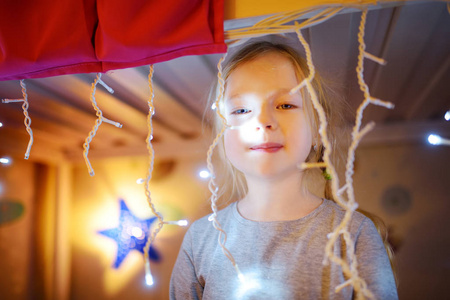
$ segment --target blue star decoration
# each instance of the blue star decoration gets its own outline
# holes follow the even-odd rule
[[[114,240],[117,244],[117,252],[115,261],[113,265],[115,269],[119,268],[121,264],[131,250],[136,250],[144,254],[144,248],[149,234],[149,230],[153,222],[154,222],[158,219],[155,217],[143,220],[135,216],[129,209],[123,199],[120,199],[120,212],[119,225],[115,228],[98,231],[98,233],[110,238]],[[158,262],[160,261],[160,256],[156,250],[152,247],[149,248],[149,259]]]

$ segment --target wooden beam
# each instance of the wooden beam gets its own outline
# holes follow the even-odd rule
[[[168,143],[154,143],[153,147],[155,152],[155,159],[188,159],[202,157],[206,159],[206,155],[209,145],[202,139],[181,140]],[[98,159],[113,157],[130,156],[148,156],[147,146],[143,145],[139,147],[119,146],[113,148],[103,149],[92,149],[89,153],[89,157],[91,161]],[[66,158],[73,162],[77,162],[82,161],[83,158],[78,151],[70,151],[66,153]]]
[[[175,131],[180,134],[187,136],[199,135],[201,127],[201,120],[171,95],[166,92],[155,82],[153,82],[155,113],[154,118],[161,124]],[[138,103],[134,103],[145,111],[149,111],[147,103],[150,95],[148,79],[143,73],[144,69],[143,67],[140,72],[137,68],[119,70],[109,73],[105,77],[106,82],[111,83],[111,87],[123,87],[130,96],[131,99],[136,99]],[[159,70],[168,63],[162,63],[155,66],[155,77],[161,76]],[[201,74],[203,70],[193,71],[196,74],[195,79],[202,82],[203,78],[197,78]],[[188,59],[197,62],[198,57],[193,56]],[[197,69],[204,65],[202,63],[198,63]],[[184,66],[178,64],[178,68],[183,69]],[[172,76],[170,80],[176,80]],[[198,88],[198,83],[196,86],[191,88]],[[193,69],[191,64],[189,70]],[[144,71],[148,72],[147,67]],[[206,90],[208,87],[202,87]]]

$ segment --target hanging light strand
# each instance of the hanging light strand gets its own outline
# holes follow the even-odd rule
[[[103,112],[98,106],[95,97],[96,89],[98,82],[108,90],[108,92],[113,93],[113,89],[106,85],[101,79],[102,74],[97,72],[97,76],[92,85],[90,99],[93,107],[96,112],[97,119],[96,119],[93,127],[85,141],[83,145],[84,150],[83,153],[84,159],[88,169],[90,176],[94,176],[95,174],[88,157],[90,146],[92,140],[96,134],[102,122],[106,122],[119,128],[122,128],[122,124],[115,122],[103,117]]]
[[[31,128],[31,118],[29,117],[28,110],[29,107],[28,98],[26,87],[24,80],[22,80],[24,79],[20,80],[20,85],[22,89],[22,91],[23,99],[2,99],[2,102],[5,103],[19,102],[23,102],[22,108],[25,117],[24,122],[27,131],[30,137],[27,148],[24,158],[27,159],[29,158],[32,145],[33,145],[34,140],[33,136],[33,132]]]
[[[152,232],[149,227],[149,234],[144,249],[145,271],[145,276],[146,284],[150,286],[154,284],[153,276],[151,270],[149,254],[149,251],[158,234],[165,224],[172,225],[185,226],[189,225],[187,220],[169,221],[165,221],[162,215],[156,209],[151,197],[150,184],[154,167],[154,162],[155,152],[152,144],[153,136],[153,129],[152,118],[155,113],[153,81],[154,69],[153,65],[149,65],[149,69],[148,82],[150,94],[149,98],[147,102],[149,109],[147,118],[148,134],[146,139],[146,143],[149,157],[149,164],[147,174],[145,181],[145,193],[147,201],[152,213],[155,215],[158,221],[156,227]]]
[[[223,136],[226,129],[230,127],[220,110],[220,104],[223,98],[224,92],[224,80],[222,72],[222,64],[226,56],[226,53],[219,61],[217,66],[218,70],[218,87],[217,96],[212,108],[222,121],[222,127],[210,146],[207,153],[207,167],[211,175],[210,176],[208,187],[211,193],[210,201],[213,213],[210,215],[209,219],[212,223],[214,228],[219,231],[218,242],[221,247],[224,254],[230,261],[237,273],[239,279],[243,281],[243,276],[231,252],[226,248],[227,234],[222,228],[220,223],[217,219],[217,215],[218,209],[217,204],[219,188],[217,184],[214,169],[212,162],[212,157],[214,150]]]

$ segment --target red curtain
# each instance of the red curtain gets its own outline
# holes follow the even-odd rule
[[[0,80],[7,80],[45,77],[65,74],[103,72],[113,69],[132,67],[164,61],[187,55],[196,55],[225,52],[226,48],[223,31],[223,0],[54,0],[1,0],[0,5]]]

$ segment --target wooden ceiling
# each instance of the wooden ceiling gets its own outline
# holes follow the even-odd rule
[[[365,79],[373,96],[394,103],[396,107],[392,110],[375,107],[368,108],[363,120],[374,120],[377,124],[377,129],[366,137],[366,145],[410,142],[421,143],[425,141],[425,135],[432,131],[450,138],[450,124],[444,121],[443,116],[450,107],[450,13],[445,2],[413,3],[402,6],[395,6],[371,10],[368,16],[365,38],[368,52],[383,58],[388,62],[386,66],[380,66],[370,61],[365,61]],[[174,158],[204,157],[208,146],[208,140],[204,138],[208,131],[202,128],[202,116],[209,89],[216,75],[216,64],[221,55],[206,55],[185,57],[155,65],[155,89],[154,144],[156,157],[161,159]],[[79,74],[26,80],[32,129],[34,134],[34,143],[29,160],[50,163],[82,160],[82,145],[96,119],[95,112],[90,102],[91,85],[96,74]],[[124,127],[118,128],[106,123],[102,124],[91,145],[90,158],[146,154],[145,139],[147,132],[148,66],[130,69],[118,70],[104,74],[102,80],[116,91],[111,95],[101,86],[97,87],[96,100],[106,118],[122,123]],[[360,12],[340,14],[325,22],[303,30],[312,48],[314,61],[318,69],[327,77],[332,79],[337,90],[344,95],[354,110],[362,100],[362,94],[358,91],[355,72],[358,45],[357,40]],[[0,122],[4,123],[0,130],[0,156],[23,157],[29,138],[24,125],[24,117],[20,103],[0,104]],[[0,82],[0,98],[21,99],[21,89],[18,81]],[[225,28],[236,27],[239,20],[225,22]],[[261,18],[246,19],[253,23]]]

